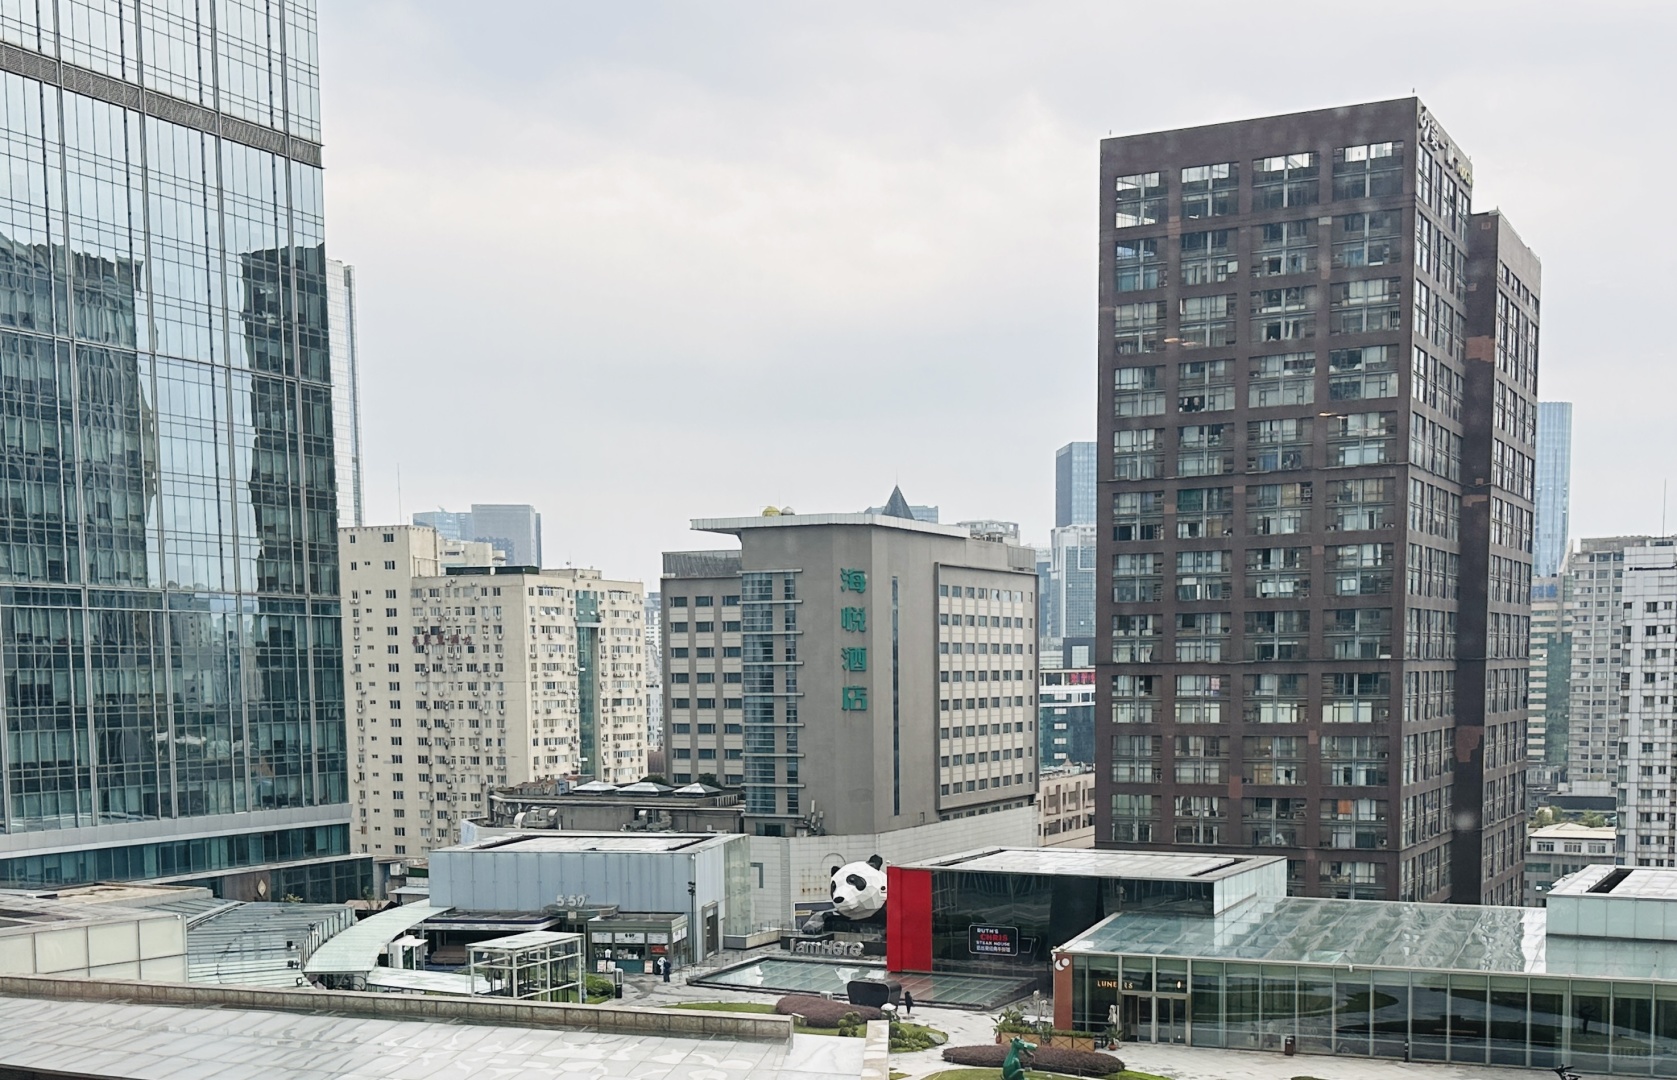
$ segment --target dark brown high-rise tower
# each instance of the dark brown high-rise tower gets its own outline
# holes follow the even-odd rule
[[[1403,100],[1107,140],[1102,143],[1099,517],[1102,571],[1099,842],[1108,846],[1286,853],[1295,893],[1484,903],[1519,903],[1535,414],[1538,263],[1498,214],[1470,214],[1471,164],[1417,100]]]

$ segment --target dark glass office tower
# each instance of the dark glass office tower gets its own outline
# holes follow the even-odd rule
[[[1116,846],[1287,854],[1294,893],[1511,904],[1519,902],[1536,377],[1537,262],[1499,216],[1470,214],[1471,163],[1416,99],[1106,140],[1102,143],[1099,546],[1105,585],[1099,596],[1100,843]]]
[[[136,878],[210,882],[229,895],[340,899],[359,894],[368,872],[349,849],[339,629],[331,382],[313,0],[217,1],[179,7],[114,1],[30,3],[0,12],[0,147],[8,159],[0,202],[0,533],[0,887]]]

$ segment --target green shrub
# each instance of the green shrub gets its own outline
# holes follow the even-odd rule
[[[1064,1073],[1092,1077],[1105,1077],[1123,1070],[1123,1063],[1119,1058],[1106,1053],[1049,1046],[1041,1046],[1022,1062],[1028,1069]],[[942,1054],[943,1059],[957,1065],[997,1068],[1001,1067],[1010,1049],[1007,1045],[971,1045],[946,1048]]]
[[[845,1001],[821,998],[809,995],[787,995],[776,1002],[775,1011],[782,1015],[802,1015],[809,1026],[819,1028],[837,1028],[845,1016],[853,1014],[862,1021],[881,1019],[884,1015],[879,1009],[868,1006],[854,1005]]]
[[[942,1034],[926,1026],[893,1020],[890,1025],[890,1040],[889,1047],[892,1052],[914,1052],[929,1049],[945,1041]]]

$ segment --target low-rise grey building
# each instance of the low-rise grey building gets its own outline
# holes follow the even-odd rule
[[[703,959],[721,949],[722,935],[744,935],[752,928],[750,839],[742,834],[656,834],[550,832],[501,836],[432,851],[429,859],[430,905],[465,912],[524,913],[609,908],[647,915],[685,915],[684,927],[693,927],[690,959]]]

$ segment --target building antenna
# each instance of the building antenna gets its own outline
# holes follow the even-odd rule
[[[399,462],[396,467],[396,482],[398,509],[397,522],[399,524],[404,522],[402,507],[402,493],[400,467]]]
[[[1660,537],[1666,537],[1667,496],[1669,481],[1669,477],[1662,481],[1662,508],[1660,528]]]

